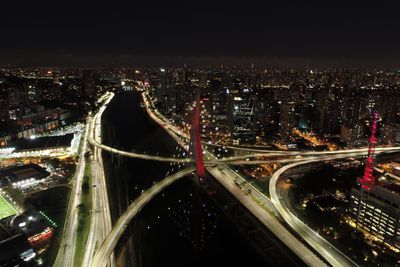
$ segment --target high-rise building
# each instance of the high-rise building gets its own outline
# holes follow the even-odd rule
[[[363,145],[367,144],[367,140],[364,136],[364,131],[362,126],[358,124],[352,125],[346,125],[348,124],[341,126],[341,135],[340,137],[342,142],[344,142],[348,148],[351,148]]]
[[[175,101],[175,88],[172,84],[171,78],[169,73],[168,73],[166,69],[162,68],[161,68],[159,72],[157,85],[156,86],[155,90],[155,94],[160,111],[164,113],[166,115],[170,115],[173,111],[174,113],[176,108]]]
[[[384,188],[379,186],[375,186],[367,190],[363,190],[360,188],[352,188],[350,198],[350,213],[357,228],[361,229],[375,236],[384,243],[400,249],[400,198],[398,185],[395,189]]]
[[[235,144],[240,144],[244,143],[251,144],[256,142],[256,136],[254,120],[254,101],[249,95],[243,94],[239,94],[241,95],[233,96],[232,102],[233,108],[232,112],[233,116],[232,115],[233,120],[232,139]]]
[[[210,121],[211,127],[218,130],[221,135],[230,135],[233,125],[230,124],[230,114],[229,114],[231,110],[229,106],[230,102],[229,100],[230,96],[230,92],[229,89],[224,81],[221,77],[214,77],[210,80],[209,91],[209,100],[207,108],[210,115]]]
[[[330,104],[322,109],[320,112],[319,123],[319,128],[322,132],[331,134],[335,134],[340,132],[340,112],[339,107],[333,104]]]
[[[284,139],[286,139],[290,137],[293,129],[296,125],[295,103],[293,102],[284,102],[286,103],[281,103],[280,107],[279,126],[279,135]]]
[[[381,110],[382,118],[384,122],[391,123],[395,123],[398,121],[395,121],[399,118],[400,102],[400,96],[395,94],[386,94],[382,97],[381,106]]]
[[[295,108],[296,112],[297,111],[298,123],[296,126],[297,127],[301,130],[304,131],[308,131],[312,129],[315,125],[315,107],[314,103],[306,102],[302,102],[304,103],[298,104]]]
[[[372,113],[368,110],[368,103],[366,99],[359,97],[355,97],[353,98],[348,99],[347,106],[345,114],[345,122],[350,125],[354,125],[359,124],[363,116],[364,115],[369,116],[367,115]]]
[[[279,105],[275,98],[275,91],[271,90],[258,90],[256,93],[254,117],[255,125],[257,130],[261,135],[266,137],[276,134],[278,130],[279,116]]]

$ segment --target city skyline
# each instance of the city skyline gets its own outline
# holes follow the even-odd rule
[[[20,247],[12,252],[2,249],[0,263],[28,261],[30,266],[106,266],[107,261],[116,266],[127,266],[126,262],[142,262],[143,266],[158,266],[166,262],[180,266],[201,264],[241,266],[250,262],[254,267],[271,261],[273,266],[322,266],[326,262],[334,266],[356,266],[362,263],[392,265],[400,260],[400,232],[397,228],[400,203],[399,163],[400,139],[399,87],[400,74],[397,70],[355,69],[332,70],[217,66],[198,68],[183,67],[173,68],[2,68],[0,74],[0,225],[9,231],[3,233],[0,246]],[[232,251],[243,256],[240,260],[231,257]],[[130,245],[128,232],[135,241]],[[183,248],[188,252],[176,257]]]
[[[400,266],[400,44],[398,7],[394,3],[381,2],[374,4],[356,1],[191,1],[44,1],[8,1],[2,4],[0,35],[0,266],[43,267],[149,267],[168,266],[183,267],[304,266],[317,267]]]

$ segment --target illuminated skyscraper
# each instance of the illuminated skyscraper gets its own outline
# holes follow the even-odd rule
[[[280,136],[284,139],[286,139],[291,136],[292,130],[295,126],[296,122],[295,113],[295,103],[293,102],[285,102],[287,103],[282,103],[280,106],[279,127],[279,132]]]
[[[239,95],[233,97],[232,105],[233,103],[233,112],[232,110],[233,118],[233,122],[232,137],[234,144],[240,144],[244,143],[251,144],[256,142],[256,136],[254,120],[254,105],[253,100],[250,96],[245,94]]]

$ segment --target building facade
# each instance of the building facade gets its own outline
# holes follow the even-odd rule
[[[384,243],[400,249],[400,206],[399,208],[400,200],[400,195],[397,193],[379,186],[374,186],[368,191],[357,188],[352,188],[350,198],[350,213],[355,222],[356,227],[365,231],[376,237]]]

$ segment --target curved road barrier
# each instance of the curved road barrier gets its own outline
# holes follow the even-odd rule
[[[292,213],[283,206],[277,192],[277,182],[281,175],[286,171],[297,166],[328,160],[329,159],[316,159],[293,163],[285,166],[276,171],[271,178],[269,185],[269,190],[271,199],[277,210],[282,217],[293,230],[295,231],[316,251],[327,261],[333,266],[358,266],[357,264],[336,248],[317,233],[305,224]],[[338,158],[336,157],[330,159],[333,160]],[[348,155],[341,157],[348,157]]]
[[[131,203],[127,209],[119,218],[115,224],[112,230],[108,235],[98,250],[95,254],[91,262],[90,267],[104,267],[106,266],[115,247],[128,225],[132,220],[149,201],[154,198],[157,194],[170,185],[175,182],[193,172],[196,168],[187,168],[162,180],[147,190],[138,197],[135,201]]]

